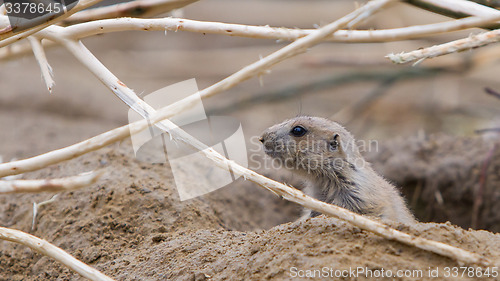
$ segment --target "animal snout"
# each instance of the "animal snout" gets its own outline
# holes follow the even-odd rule
[[[266,150],[274,148],[273,147],[273,146],[271,138],[269,135],[269,133],[265,132],[267,133],[263,133],[259,138],[259,140],[263,145],[263,146]]]
[[[268,141],[270,137],[268,132],[264,132],[259,138],[259,141],[263,144],[265,145],[267,141]]]
[[[276,157],[279,156],[281,149],[278,148],[279,144],[276,140],[276,135],[273,133],[265,132],[258,140],[262,143],[264,152],[268,155],[272,157]]]

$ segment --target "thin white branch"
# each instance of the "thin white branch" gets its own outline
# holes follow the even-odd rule
[[[367,9],[363,10],[363,12],[357,15],[356,18],[353,19],[349,21],[346,25],[347,29],[354,29],[355,27],[356,26],[362,23],[368,19],[370,17],[376,13],[383,7],[387,4],[382,4],[382,5],[376,8],[372,9]],[[356,10],[360,10],[359,7],[356,7]],[[400,1],[398,0],[397,0],[398,2]]]
[[[63,31],[71,37],[82,38],[98,34],[135,30],[148,30],[153,31],[178,30],[192,32],[235,36],[290,41],[306,36],[316,30],[308,29],[294,29],[263,26],[255,26],[199,21],[184,19],[165,18],[159,19],[132,19],[116,19],[92,22],[68,27]],[[385,42],[412,39],[448,32],[472,28],[499,21],[500,15],[484,17],[470,17],[441,23],[429,24],[382,30],[340,30],[325,39],[326,41],[355,43],[360,42]],[[31,52],[31,45],[18,43],[0,49],[0,61],[14,59]],[[51,47],[58,43],[44,40],[43,44],[44,48]]]
[[[167,120],[155,124],[176,139],[191,145],[201,151],[207,158],[212,160],[218,166],[232,171],[236,174],[250,180],[290,201],[297,203],[309,208],[347,221],[363,229],[371,231],[383,237],[395,240],[467,263],[486,265],[490,264],[489,260],[477,254],[462,250],[442,243],[411,236],[391,228],[383,224],[336,206],[319,201],[305,195],[301,192],[260,175],[225,158],[214,150],[200,142],[179,128],[169,120]],[[392,1],[379,0],[372,2],[341,19],[318,30],[305,37],[298,40],[270,55],[246,67],[218,83],[200,92],[201,96],[206,97],[214,95],[254,76],[261,74],[274,65],[303,51],[307,48],[322,41],[326,37],[351,21],[356,19],[365,12],[374,9],[378,9]],[[44,34],[61,43],[83,64],[128,105],[146,118],[154,118],[162,112],[155,112],[152,107],[137,97],[133,91],[127,87],[103,65],[93,55],[81,42],[75,42],[71,40],[63,39],[57,37],[58,30],[54,29]],[[163,109],[168,112],[171,117],[192,105],[192,100],[188,98]]]
[[[144,17],[142,18],[150,17],[169,12],[175,9],[181,8],[195,2],[200,0],[137,0],[135,1],[96,8],[84,10],[77,13],[64,20],[62,23],[66,25],[70,25],[78,23],[112,18],[129,17]]]
[[[23,193],[46,192],[56,192],[74,190],[88,186],[95,183],[105,173],[102,170],[97,172],[92,172],[81,174],[77,176],[53,179],[29,180],[0,180],[0,194],[15,193]]]
[[[41,70],[42,76],[49,92],[52,93],[53,86],[55,85],[55,81],[53,79],[53,75],[52,68],[48,62],[42,45],[40,40],[33,36],[29,36],[28,39],[32,47],[33,53],[38,63]]]
[[[99,149],[116,142],[120,141],[149,127],[149,124],[154,124],[162,120],[173,116],[167,107],[160,110],[148,120],[144,119],[109,131],[73,145],[33,157],[29,158],[0,164],[0,178],[7,176],[20,174],[45,168],[45,167],[65,161]]]
[[[59,194],[60,193],[56,194],[55,194],[48,200],[43,201],[39,203],[33,202],[33,207],[32,222],[32,226],[31,230],[34,231],[36,227],[36,220],[38,213],[39,207],[55,202]]]
[[[44,240],[21,231],[2,227],[0,227],[0,239],[22,244],[42,254],[50,257],[56,260],[82,276],[88,279],[96,281],[111,281],[114,280],[95,269],[78,260],[60,248]]]
[[[480,17],[496,15],[500,14],[500,11],[490,7],[465,0],[420,0],[421,2],[425,2],[433,5],[439,7],[447,9],[452,11],[469,15],[480,16]]]
[[[388,54],[386,57],[390,59],[392,62],[400,64],[406,63],[414,61],[420,62],[425,59],[463,51],[483,46],[488,44],[495,43],[500,41],[500,30],[495,30],[477,35],[439,45],[437,45],[405,53],[395,54]]]
[[[210,22],[171,18],[151,19],[125,18],[102,20],[79,24],[63,28],[62,35],[68,38],[79,39],[99,34],[115,32],[135,30],[152,31],[183,31],[212,34],[216,34],[256,38],[292,41],[310,34],[317,30],[311,29],[296,29],[246,25],[215,22]],[[481,26],[490,23],[496,22],[500,20],[500,14],[481,17],[470,17],[446,22],[382,30],[339,30],[332,34],[325,37],[325,41],[346,42],[380,42],[402,40],[415,38]]]
[[[42,24],[36,26],[25,31],[19,33],[15,33],[15,28],[7,26],[0,26],[0,30],[5,31],[0,33],[0,47],[3,47],[12,43],[16,42],[33,34],[43,29],[60,21],[79,11],[89,7],[104,0],[79,0],[75,6],[71,10],[56,17],[52,14],[48,14],[44,16],[46,21]]]

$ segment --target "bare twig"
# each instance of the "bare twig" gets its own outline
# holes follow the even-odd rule
[[[85,10],[77,13],[62,21],[62,24],[67,25],[72,25],[78,23],[112,18],[129,17],[151,17],[172,11],[172,10],[181,8],[195,2],[200,0],[137,0],[131,2],[123,3],[102,7]]]
[[[387,57],[395,63],[405,63],[415,61],[420,62],[427,58],[431,58],[457,52],[479,47],[499,41],[500,32],[499,29],[466,38],[439,45],[417,50],[411,52],[398,54],[389,54]],[[417,1],[407,1],[413,4],[426,6],[441,9],[462,15],[471,15],[485,17],[500,15],[500,11],[492,8],[469,1],[463,0],[419,0]]]
[[[42,24],[38,25],[27,30],[19,33],[15,33],[15,28],[6,26],[0,26],[0,30],[5,30],[5,32],[0,33],[0,47],[3,47],[12,43],[18,41],[31,35],[45,28],[46,27],[58,22],[81,10],[82,10],[100,2],[104,0],[80,0],[72,9],[65,13],[64,13],[57,17],[51,14],[46,14],[46,21]]]
[[[55,202],[59,194],[59,193],[54,195],[48,200],[46,200],[39,203],[33,202],[33,207],[32,222],[32,226],[31,230],[34,231],[36,227],[36,220],[38,213],[39,207]]]
[[[139,0],[131,2],[90,9],[78,12],[66,19],[62,21],[62,24],[68,25],[95,20],[117,17],[149,17],[154,16],[171,11],[174,9],[178,9],[190,4],[199,1],[197,0]],[[13,44],[0,49],[0,60],[14,59],[26,54],[30,53],[32,49],[31,44],[21,43]],[[43,41],[41,45],[45,48],[52,47],[58,44],[52,41]],[[0,26],[8,26],[9,22],[7,17],[0,17]]]
[[[158,31],[173,30],[179,30],[193,32],[217,34],[255,38],[292,41],[305,36],[316,30],[304,29],[305,30],[297,29],[279,28],[263,26],[252,26],[246,25],[199,21],[184,19],[163,18],[161,19],[117,19],[91,22],[83,25],[78,24],[65,29],[65,33],[74,38],[82,38],[98,34],[113,32],[132,30],[154,30]],[[411,39],[447,32],[470,28],[500,20],[500,16],[496,15],[487,17],[471,17],[452,21],[433,24],[419,25],[399,28],[380,30],[339,30],[325,39],[326,41],[343,42],[384,42]],[[9,47],[0,49],[0,60],[4,60],[14,58],[31,51],[31,47],[28,45],[16,44]],[[52,46],[54,42],[50,41],[43,44]]]
[[[500,99],[500,93],[499,93],[496,91],[488,87],[487,87],[485,88],[484,89],[484,90],[486,93],[491,95],[495,97]]]
[[[451,11],[458,14],[480,16],[489,16],[497,14],[500,14],[500,11],[490,7],[475,3],[473,1],[461,0],[419,0],[419,2],[428,3],[426,4],[430,5]]]
[[[492,7],[498,6],[498,1],[492,1],[488,0],[484,1],[480,0],[472,1],[467,1],[459,0],[461,1],[447,0],[443,1],[439,0],[406,0],[405,2],[420,8],[436,13],[450,17],[455,18],[462,18],[467,17],[473,15],[480,16],[484,16],[491,15],[498,11]],[[478,26],[483,28],[490,29],[496,29],[500,28],[500,24],[490,24],[486,25],[482,25]]]
[[[109,131],[94,137],[70,146],[49,152],[30,158],[0,164],[0,177],[20,174],[41,169],[50,165],[62,162],[102,148],[110,144],[120,141],[149,127],[150,124],[154,124],[164,119],[172,117],[167,108],[161,109],[153,116],[148,120],[143,119]]]
[[[13,193],[21,193],[44,192],[56,192],[73,190],[88,186],[96,182],[105,172],[101,170],[102,171],[86,173],[76,176],[54,179],[30,180],[0,180],[0,194]]]
[[[152,19],[121,18],[108,20],[96,21],[67,27],[64,32],[67,36],[79,39],[94,35],[113,32],[136,30],[161,31],[171,30],[235,36],[265,39],[292,41],[305,36],[315,31],[311,29],[295,29],[222,23],[170,18]],[[363,42],[384,42],[411,39],[437,34],[471,28],[500,20],[500,15],[485,17],[471,17],[458,20],[432,24],[418,25],[400,28],[376,30],[340,30],[325,38],[325,41],[358,43]],[[0,49],[0,60],[13,59],[31,52],[31,45],[19,43]],[[43,41],[43,47],[51,47],[57,44],[52,41]]]
[[[52,93],[53,86],[55,85],[53,78],[53,74],[52,69],[50,65],[47,60],[43,47],[40,40],[33,36],[28,37],[28,38],[32,48],[35,57],[38,63],[41,70],[42,76],[49,92]]]
[[[173,30],[174,31],[185,31],[210,34],[217,34],[255,38],[270,39],[292,41],[310,34],[317,30],[307,29],[294,29],[277,27],[244,25],[215,22],[210,22],[171,18],[149,19],[127,18],[117,18],[90,22],[69,26],[64,29],[64,36],[69,38],[80,39],[93,35],[114,32],[134,30],[159,31]],[[500,20],[500,14],[478,17],[472,17],[440,23],[410,26],[409,27],[379,30],[339,30],[332,34],[326,35],[324,40],[339,42],[381,42],[402,40],[476,27],[483,24],[495,22]]]
[[[42,254],[50,257],[56,260],[82,276],[88,279],[96,281],[112,281],[112,279],[95,269],[78,260],[60,248],[44,240],[21,231],[2,227],[0,227],[0,239],[22,244]]]
[[[442,44],[405,53],[395,54],[389,54],[385,56],[395,63],[401,64],[415,61],[419,62],[425,59],[467,50],[483,46],[500,41],[500,30],[494,30],[492,31],[475,35],[470,37]]]

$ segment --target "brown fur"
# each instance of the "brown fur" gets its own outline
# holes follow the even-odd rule
[[[347,130],[337,123],[323,118],[303,116],[287,120],[271,127],[265,131],[260,139],[267,154],[277,160],[281,161],[285,168],[294,170],[308,182],[305,193],[319,200],[340,206],[357,213],[405,223],[414,223],[415,221],[399,192],[393,186],[374,171],[371,166],[361,155],[353,137]],[[301,127],[307,131],[303,136],[293,135],[292,130],[297,126]],[[309,211],[305,216],[309,217],[319,215],[319,213]]]

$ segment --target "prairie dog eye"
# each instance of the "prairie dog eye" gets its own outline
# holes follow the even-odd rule
[[[300,126],[294,126],[290,132],[290,134],[296,137],[300,137],[305,135],[307,132],[307,131],[304,127]]]

